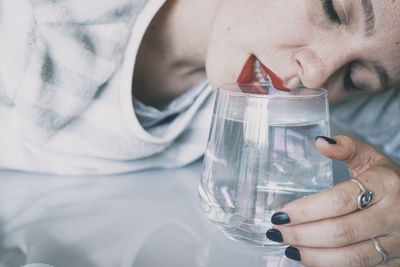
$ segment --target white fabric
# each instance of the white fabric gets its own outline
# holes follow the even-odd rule
[[[0,168],[59,174],[109,174],[135,171],[149,168],[182,166],[200,157],[205,149],[211,112],[211,88],[207,86],[190,108],[175,118],[173,122],[148,132],[141,126],[136,117],[132,102],[132,78],[137,51],[147,27],[165,0],[29,0],[0,0],[3,18],[0,23],[0,35],[5,42],[1,41],[0,62],[0,126],[2,130],[0,137]]]
[[[203,81],[199,83],[191,89],[176,98],[164,108],[160,109],[150,106],[146,105],[135,98],[133,98],[133,103],[135,110],[136,116],[143,128],[147,130],[157,127],[161,124],[182,112],[187,109],[192,105],[193,105],[198,96],[203,92],[206,87],[208,87],[208,80],[204,79]]]
[[[37,175],[25,173],[0,172],[0,267],[16,267],[29,263],[44,263],[59,267],[215,267],[227,266],[232,267],[301,266],[283,256],[284,250],[258,249],[235,242],[223,236],[200,208],[198,196],[198,183],[202,165],[199,161],[186,167],[167,170],[152,170],[116,176],[95,177],[74,177]]]

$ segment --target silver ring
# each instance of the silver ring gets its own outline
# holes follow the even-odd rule
[[[361,191],[360,196],[359,194],[357,202],[358,208],[359,209],[364,209],[368,207],[372,204],[374,196],[374,193],[366,190],[365,186],[358,180],[356,179],[351,179],[351,181],[352,181],[358,185]]]
[[[382,261],[379,264],[379,265],[384,264],[387,260],[388,256],[387,254],[380,244],[376,238],[372,238],[371,240],[374,244],[376,250],[380,253],[382,257]]]

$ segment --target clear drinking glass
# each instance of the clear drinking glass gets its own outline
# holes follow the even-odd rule
[[[317,136],[330,136],[327,93],[326,89],[317,89],[299,88],[286,92],[274,90],[267,94],[246,94],[255,84],[226,84],[217,89],[217,92],[208,144],[204,160],[199,192],[202,207],[207,215],[225,235],[235,240],[243,241],[248,244],[258,246],[282,246],[266,239],[266,231],[271,228],[270,218],[276,209],[293,200],[327,189],[333,185],[331,160],[322,156],[315,148],[315,140]]]

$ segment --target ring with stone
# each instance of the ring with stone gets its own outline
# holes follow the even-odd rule
[[[374,193],[370,191],[368,191],[362,183],[358,180],[353,178],[351,181],[357,184],[359,187],[361,191],[360,196],[359,194],[357,202],[358,208],[359,209],[364,209],[368,207],[372,204],[374,196]]]

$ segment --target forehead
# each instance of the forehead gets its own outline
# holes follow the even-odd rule
[[[377,27],[378,26],[383,26],[389,24],[396,25],[400,22],[400,18],[399,14],[400,10],[400,0],[394,0],[376,1],[368,0],[372,2],[373,9],[375,14]],[[392,31],[397,32],[399,33],[398,28],[392,28]],[[361,0],[356,0],[359,1],[363,1]]]

